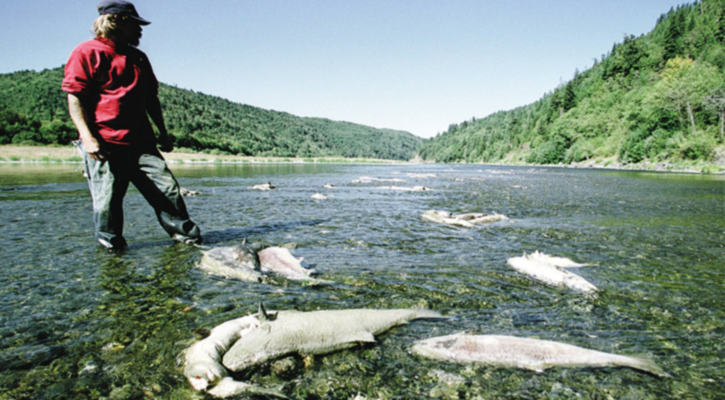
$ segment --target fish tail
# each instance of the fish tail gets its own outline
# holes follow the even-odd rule
[[[239,381],[237,381],[230,377],[226,377],[220,381],[217,385],[207,391],[207,392],[213,396],[222,398],[234,396],[247,393],[285,399],[287,399],[287,396],[277,390],[269,389]]]
[[[416,309],[414,310],[415,314],[414,318],[417,319],[443,319],[448,318],[435,311],[427,309]]]
[[[670,375],[666,372],[650,358],[646,356],[642,356],[638,357],[630,357],[631,361],[626,365],[632,368],[646,372],[659,377],[670,377]]]

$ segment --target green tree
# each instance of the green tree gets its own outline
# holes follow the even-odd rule
[[[725,86],[720,86],[713,90],[710,95],[706,96],[704,99],[704,104],[706,109],[710,110],[715,113],[719,116],[720,124],[720,140],[725,143]]]
[[[717,28],[715,34],[716,39],[720,41],[721,42],[725,42],[725,6],[723,6],[720,10],[720,11],[719,15],[717,19],[718,23]]]
[[[682,123],[687,120],[693,133],[696,131],[696,122],[694,112],[696,108],[701,106],[704,98],[712,87],[716,86],[719,79],[719,73],[715,67],[705,62],[696,62],[689,58],[676,57],[667,61],[665,68],[661,75],[661,79],[654,85],[655,103],[661,107],[674,111],[679,115]]]
[[[677,56],[681,55],[682,51],[681,38],[685,31],[685,14],[679,8],[677,11],[671,12],[672,16],[668,20],[668,27],[665,33],[664,46],[664,59],[668,60]]]

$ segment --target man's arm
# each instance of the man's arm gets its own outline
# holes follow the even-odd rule
[[[162,111],[158,97],[159,96],[152,96],[147,101],[147,112],[156,126],[159,132],[159,136],[158,141],[160,150],[166,152],[170,152],[174,150],[173,144],[168,134],[165,124]]]
[[[90,115],[80,99],[76,95],[68,93],[68,102],[69,114],[79,133],[79,136],[83,144],[84,151],[92,158],[99,161],[103,161],[108,157],[101,143],[96,136],[90,129]]]

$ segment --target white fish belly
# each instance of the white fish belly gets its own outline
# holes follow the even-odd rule
[[[553,265],[529,259],[527,256],[510,258],[507,262],[511,267],[520,272],[528,275],[542,282],[555,286],[562,286],[587,293],[596,291],[597,288],[580,276]]]
[[[270,247],[262,250],[258,254],[261,268],[263,272],[271,272],[285,277],[291,280],[304,280],[309,279],[310,274],[314,271],[302,267],[301,263],[301,259],[295,258],[288,249],[277,247]]]

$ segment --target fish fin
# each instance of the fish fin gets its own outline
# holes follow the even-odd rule
[[[260,321],[264,322],[268,321],[272,321],[276,319],[277,315],[277,313],[267,313],[266,309],[264,308],[263,303],[260,302],[259,307],[258,317]]]
[[[363,331],[358,333],[354,336],[350,338],[351,343],[352,342],[369,343],[375,343],[376,341],[373,334],[372,333]]]

